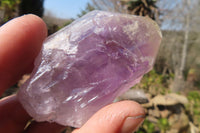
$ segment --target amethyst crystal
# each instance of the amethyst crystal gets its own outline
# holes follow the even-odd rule
[[[75,127],[80,127],[97,111],[104,106],[111,103],[115,97],[121,94],[140,81],[143,75],[151,69],[153,64],[162,38],[161,33],[156,23],[148,18],[100,11],[93,11],[84,16],[51,36],[47,38],[40,53],[35,62],[35,67],[30,78],[20,89],[18,93],[19,100],[28,113],[37,121],[51,121],[56,122],[62,125],[67,125]]]

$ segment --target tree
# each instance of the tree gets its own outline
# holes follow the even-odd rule
[[[40,17],[44,16],[43,15],[44,10],[43,6],[44,0],[22,0],[20,4],[19,16],[20,15],[31,13],[36,15]]]
[[[173,63],[174,79],[171,90],[174,92],[184,91],[182,90],[185,89],[185,82],[186,76],[191,66],[190,64],[185,64],[187,63],[188,55],[188,50],[192,47],[192,43],[189,37],[192,32],[200,32],[195,29],[199,29],[197,26],[194,28],[191,27],[197,22],[197,17],[193,16],[199,9],[198,0],[187,0],[177,1],[167,0],[163,0],[159,2],[159,7],[164,11],[162,15],[163,23],[162,27],[166,30],[170,31],[174,31],[178,33],[181,33],[182,37],[180,41],[176,39],[180,39],[177,34],[170,39],[174,39],[174,43],[172,48],[171,49],[171,60]]]
[[[156,7],[157,0],[92,0],[93,4],[94,5],[96,9],[109,11],[114,12],[126,13],[136,15],[142,16],[146,16],[152,18],[154,20],[155,20],[160,23],[159,18],[160,13],[157,6]]]
[[[122,5],[125,5],[125,7],[128,11],[129,14],[132,14],[142,16],[147,16],[153,19],[154,20],[158,20],[159,15],[159,11],[157,6],[156,5],[157,0],[121,0]]]
[[[86,9],[82,10],[81,13],[76,16],[81,17],[91,11],[95,10],[95,8],[89,3],[87,3]]]

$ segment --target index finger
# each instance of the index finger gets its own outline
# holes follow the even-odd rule
[[[33,63],[35,58],[38,54],[41,48],[43,42],[47,35],[47,31],[45,23],[38,17],[34,15],[26,15],[12,20],[1,27],[0,28],[0,96],[5,90],[5,89],[9,87],[20,79],[21,76],[26,73],[31,71],[33,67]]]

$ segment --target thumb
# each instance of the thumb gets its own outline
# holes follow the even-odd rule
[[[105,107],[100,110],[89,119],[81,128],[74,131],[73,133],[131,133],[137,130],[137,129],[143,121],[144,120],[145,114],[144,110],[138,103],[131,101],[122,101],[120,102],[111,104]]]

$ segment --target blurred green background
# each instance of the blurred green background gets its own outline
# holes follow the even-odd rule
[[[117,0],[63,0],[59,1],[47,0],[0,0],[0,25],[2,25],[11,19],[21,15],[30,13],[35,14],[42,18],[47,25],[49,35],[68,25],[76,19],[93,10],[101,10],[131,14],[149,17],[156,21],[161,28],[163,35],[163,39],[154,68],[151,72],[145,75],[140,84],[130,89],[141,89],[147,94],[148,103],[143,104],[146,110],[147,117],[143,125],[136,133],[198,133],[200,129],[200,59],[200,1],[198,0]],[[160,104],[152,101],[159,97],[160,99],[165,98],[175,100],[175,102],[169,105],[165,100]],[[19,85],[17,84],[6,91],[2,97],[15,93]],[[188,102],[183,102],[186,98]],[[67,132],[71,132],[69,127]],[[172,96],[168,94],[177,94]]]

